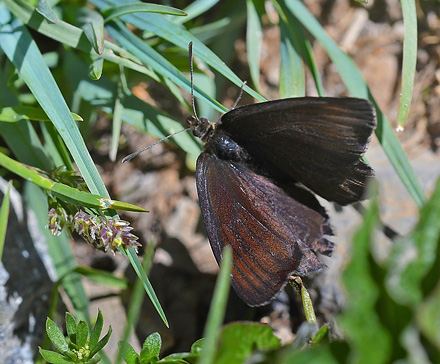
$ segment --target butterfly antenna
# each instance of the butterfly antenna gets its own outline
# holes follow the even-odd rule
[[[244,81],[241,86],[239,95],[233,105],[230,109],[230,110],[235,109],[235,108],[239,102],[243,94],[244,88],[245,84],[246,86],[246,81]]]
[[[193,63],[193,42],[190,42],[189,45],[189,52],[190,72],[191,92],[191,99],[193,111],[194,115],[197,120],[199,119],[196,110],[195,105],[194,90]]]
[[[172,134],[167,136],[152,144],[133,153],[125,157],[121,160],[121,163],[125,163],[125,162],[129,161],[141,153],[164,141],[165,140],[170,138],[182,132],[188,131],[191,130],[191,127],[172,133],[174,134]]]
[[[242,96],[244,87],[246,85],[246,81],[244,81],[241,86],[239,95],[233,105],[228,111],[235,109],[235,108],[239,102]],[[221,121],[221,117],[223,116],[220,116],[217,121],[216,124],[219,124]]]

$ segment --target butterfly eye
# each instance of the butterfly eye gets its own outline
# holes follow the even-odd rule
[[[192,127],[196,126],[199,122],[197,118],[193,115],[189,115],[186,120],[187,124],[191,127]]]
[[[189,116],[191,117],[188,117],[187,121],[191,127],[193,132],[193,135],[199,138],[204,142],[207,142],[212,135],[213,135],[215,128],[215,124],[210,122],[206,118],[202,118],[198,119],[198,118],[194,116]]]

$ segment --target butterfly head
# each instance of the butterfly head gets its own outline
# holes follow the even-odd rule
[[[193,133],[193,135],[199,138],[204,142],[207,142],[212,136],[215,130],[215,123],[213,123],[209,121],[205,118],[198,118],[197,116],[191,115],[186,119]]]

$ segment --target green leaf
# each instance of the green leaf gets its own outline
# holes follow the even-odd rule
[[[101,333],[103,325],[103,317],[101,311],[102,310],[98,310],[98,314],[97,317],[96,322],[93,328],[90,337],[89,346],[93,351],[93,349],[97,344],[99,340]]]
[[[192,344],[191,349],[191,354],[200,355],[200,354],[202,351],[205,339],[203,337]]]
[[[65,353],[69,351],[69,347],[67,342],[63,334],[54,321],[53,321],[49,318],[47,318],[46,323],[46,331],[48,336],[50,340],[53,344],[61,353]]]
[[[89,329],[87,323],[82,320],[78,323],[77,330],[76,340],[76,344],[79,348],[83,348],[86,344],[87,340],[89,336]]]
[[[103,64],[104,58],[100,57],[95,58],[90,65],[89,72],[89,77],[93,80],[99,80],[101,77],[103,68]]]
[[[123,353],[123,358],[127,364],[139,364],[139,355],[138,355],[130,344],[126,342],[120,341],[119,344],[120,351]]]
[[[410,0],[401,0],[402,10],[405,32],[403,39],[403,50],[401,95],[398,113],[397,124],[402,127],[405,124],[409,111],[413,92],[417,58],[417,40],[418,36],[417,21],[417,14],[415,1]]]
[[[218,348],[215,363],[218,364],[238,364],[247,361],[253,353],[277,349],[281,346],[280,340],[274,335],[270,326],[264,324],[254,323],[233,323],[225,326],[222,330],[220,336],[220,344]]]
[[[278,359],[273,362],[282,363],[296,363],[300,364],[305,363],[334,364],[340,364],[344,362],[336,360],[327,346],[321,346],[317,348],[312,350],[304,350],[292,349],[288,350],[280,351],[277,356]],[[360,361],[357,363],[365,363]],[[353,360],[351,363],[355,363]]]
[[[312,347],[314,347],[320,345],[323,340],[327,339],[328,342],[329,332],[329,326],[328,324],[324,324],[318,331],[314,336],[312,339],[311,346]]]
[[[67,312],[66,313],[65,319],[66,321],[66,330],[71,342],[76,343],[77,324],[76,320],[73,315]]]
[[[75,363],[75,361],[66,357],[61,354],[52,351],[46,350],[39,348],[39,351],[41,355],[48,363],[57,364],[68,364]]]
[[[399,239],[393,246],[390,256],[389,263],[389,270],[387,278],[387,286],[390,292],[396,301],[414,308],[422,301],[423,295],[423,287],[422,283],[423,279],[433,267],[440,249],[438,245],[440,233],[440,179],[438,179],[434,193],[424,207],[420,210],[420,219],[413,233],[407,238]]]
[[[1,204],[0,213],[0,260],[1,262],[3,252],[6,234],[8,222],[10,202],[10,191],[12,184],[12,179],[8,184],[7,190],[4,194],[3,200]]]
[[[377,307],[380,294],[380,290],[371,273],[372,265],[370,254],[370,244],[372,240],[374,230],[379,220],[379,215],[377,199],[373,198],[363,217],[363,223],[353,238],[350,262],[343,273],[343,280],[347,293],[348,304],[339,321],[340,327],[345,331],[347,339],[352,346],[351,357],[354,362],[360,362],[380,364],[389,362],[392,350],[390,333],[382,324],[377,311]]]
[[[160,352],[162,344],[161,337],[159,333],[156,332],[149,335],[144,342],[143,347],[144,348],[148,348],[149,355],[150,356],[146,358],[147,360],[158,359],[159,357]],[[142,352],[141,354],[141,359],[145,359],[143,358],[142,357]]]
[[[105,18],[105,22],[107,22],[123,15],[138,12],[146,12],[159,13],[178,16],[186,16],[187,13],[181,10],[171,7],[161,5],[151,4],[141,3],[143,4],[129,4],[121,6],[117,6],[108,8],[101,12]]]

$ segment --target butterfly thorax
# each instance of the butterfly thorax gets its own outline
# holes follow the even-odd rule
[[[230,161],[239,162],[243,162],[250,161],[250,157],[246,150],[239,145],[226,133],[222,129],[217,129],[216,131],[209,139],[205,144],[204,148],[208,152],[215,155],[221,159]]]

